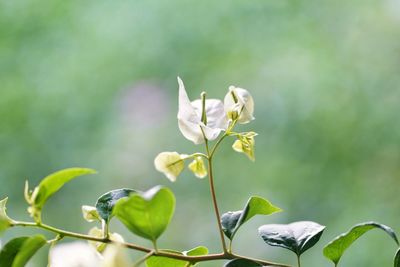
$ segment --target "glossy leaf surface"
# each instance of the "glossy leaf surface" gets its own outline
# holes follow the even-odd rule
[[[269,215],[278,212],[282,211],[281,209],[273,205],[267,200],[263,198],[256,196],[252,196],[248,201],[245,206],[243,210],[232,212],[227,212],[221,216],[221,223],[225,234],[229,239],[233,239],[233,238],[237,231],[240,227],[242,225],[251,218],[256,215]]]
[[[394,262],[394,267],[400,267],[400,249],[398,250],[397,251],[395,255]]]
[[[373,222],[367,222],[356,225],[347,232],[340,235],[336,237],[336,238],[326,245],[323,251],[324,256],[326,257],[336,264],[339,262],[343,254],[348,247],[355,241],[365,233],[375,228],[380,229],[387,233],[398,245],[399,243],[397,237],[393,230],[389,227],[385,225],[379,223]]]
[[[318,242],[325,228],[326,227],[317,223],[309,221],[302,221],[289,224],[274,224],[264,225],[259,228],[259,233],[266,243],[272,246],[277,246],[285,248],[291,250],[299,256]]]
[[[128,197],[131,194],[136,192],[135,190],[131,189],[124,188],[122,189],[118,189],[110,191],[100,196],[95,205],[97,211],[100,217],[104,220],[108,222],[111,218],[113,209],[118,200],[124,197]]]
[[[173,193],[166,187],[157,186],[145,192],[133,193],[128,197],[120,199],[115,205],[113,214],[132,232],[144,238],[154,241],[164,232],[173,216],[175,205],[175,198]]]
[[[40,248],[46,244],[46,239],[41,235],[37,235],[30,237],[21,237],[15,238],[8,242],[2,249],[0,253],[0,267],[24,267],[29,260]]]

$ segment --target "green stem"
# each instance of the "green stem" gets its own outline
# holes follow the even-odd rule
[[[153,255],[154,255],[155,251],[151,251],[148,253],[140,259],[135,263],[134,263],[133,267],[138,267],[143,263],[150,257]]]
[[[188,256],[166,252],[160,251],[155,251],[152,249],[140,246],[132,243],[123,242],[121,243],[117,243],[127,248],[148,253],[154,251],[153,255],[171,258],[186,261],[193,263],[218,260],[245,259],[247,259],[255,261],[265,265],[279,267],[290,267],[292,266],[272,262],[263,260],[253,259],[238,255],[226,252],[227,253],[211,254],[200,256]],[[104,243],[113,243],[113,241],[109,239],[103,238],[98,238],[93,236],[71,232],[56,228],[49,225],[32,222],[13,221],[12,226],[33,227],[40,228],[52,232],[56,233],[60,235],[60,237],[70,237]]]
[[[220,219],[221,218],[220,215],[217,203],[215,188],[214,183],[213,170],[212,163],[212,159],[213,158],[209,157],[208,162],[208,172],[210,188],[214,210],[217,221],[219,231],[222,247],[224,252],[227,252],[227,249],[223,231]]]
[[[297,255],[297,259],[298,267],[301,267],[300,257],[301,256]]]
[[[158,241],[154,240],[152,241],[155,252],[158,252],[158,249],[157,242]]]

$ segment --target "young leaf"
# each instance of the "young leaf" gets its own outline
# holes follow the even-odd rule
[[[221,216],[221,222],[223,230],[225,234],[228,238],[232,240],[237,231],[240,227],[242,225],[251,218],[256,215],[269,215],[278,212],[282,211],[281,209],[273,205],[267,200],[257,196],[252,196],[248,201],[245,206],[243,210],[232,212],[227,212]]]
[[[337,265],[345,250],[355,241],[365,233],[372,229],[376,228],[381,229],[387,233],[398,245],[399,243],[397,237],[393,230],[389,227],[385,225],[374,222],[367,222],[356,225],[347,232],[340,235],[326,245],[323,251],[324,256],[331,260],[335,265]]]
[[[118,189],[110,191],[106,193],[99,197],[95,205],[98,213],[101,218],[107,222],[111,219],[113,209],[118,200],[124,197],[128,197],[131,193],[135,193],[136,191],[132,189],[124,188],[122,189]]]
[[[191,266],[189,262],[182,260],[159,256],[150,256],[146,261],[146,266],[149,267],[186,267]],[[167,252],[172,254],[176,254],[183,255],[182,253],[178,251],[168,250],[160,250],[163,252]]]
[[[6,211],[6,205],[8,198],[6,198],[0,201],[0,234],[11,226],[12,220],[7,216]]]
[[[60,189],[64,184],[77,177],[88,174],[93,174],[97,172],[91,169],[85,168],[67,168],[69,169],[64,169],[49,175],[49,176],[45,177],[35,189],[33,193],[30,197],[30,202],[36,209],[40,210],[43,206],[49,197],[50,197]]]
[[[37,235],[30,237],[21,237],[15,238],[8,242],[2,249],[0,253],[0,267],[24,267],[29,260],[40,248],[46,244],[46,239],[41,235]]]
[[[146,261],[146,266],[149,267],[186,267],[195,266],[190,263],[191,262],[166,257],[156,256],[150,256]],[[208,250],[207,248],[203,246],[199,246],[188,251],[181,252],[169,250],[164,250],[162,251],[181,255],[192,256],[199,256],[206,255],[208,254]]]
[[[207,247],[201,246],[199,246],[187,251],[185,251],[184,250],[183,255],[190,256],[196,256],[207,255],[209,252]]]
[[[225,267],[263,267],[263,265],[259,263],[246,259],[237,259],[230,261],[223,266]]]
[[[291,250],[299,256],[318,242],[325,228],[325,226],[320,225],[317,223],[309,221],[302,221],[289,224],[274,224],[264,225],[259,228],[259,233],[266,243],[272,246],[277,246],[285,248]]]
[[[395,256],[394,261],[394,267],[400,267],[400,249],[398,249]]]
[[[133,193],[129,197],[121,199],[115,204],[113,214],[132,232],[144,238],[154,241],[164,232],[173,216],[175,205],[175,198],[173,193],[166,187],[157,186],[145,192]]]

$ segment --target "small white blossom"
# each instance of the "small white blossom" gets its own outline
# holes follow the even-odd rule
[[[82,207],[82,214],[84,219],[89,222],[97,221],[101,221],[101,220],[96,208],[92,206],[84,205]]]
[[[238,88],[230,85],[229,90],[224,99],[224,106],[226,114],[229,119],[233,120],[237,119],[237,123],[243,124],[247,123],[254,119],[253,115],[254,111],[254,101],[252,97],[246,89]]]
[[[179,105],[178,116],[177,114],[179,128],[184,137],[196,144],[205,143],[204,136],[209,140],[214,140],[217,138],[221,131],[227,129],[227,121],[222,101],[215,99],[209,99],[205,100],[205,108],[206,122],[202,121],[203,105],[201,98],[192,102],[189,99],[184,85],[181,79],[178,76],[179,92]]]
[[[102,262],[101,267],[127,267],[131,266],[131,265],[125,252],[123,247],[119,245],[113,244],[106,247],[104,254],[103,253],[104,258]]]
[[[155,158],[154,162],[155,168],[159,171],[165,174],[165,175],[171,182],[175,182],[177,177],[182,171],[184,168],[184,163],[183,159],[187,156],[185,155],[181,155],[176,152],[163,152],[159,154]]]
[[[91,246],[87,242],[77,241],[73,242],[56,245],[50,252],[50,267],[99,267],[102,259],[100,254]]]

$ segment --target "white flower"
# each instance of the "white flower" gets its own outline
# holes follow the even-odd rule
[[[97,253],[95,249],[86,242],[76,241],[77,242],[63,243],[65,244],[56,245],[50,252],[50,267],[96,267],[100,266],[101,261],[101,257],[99,253]]]
[[[182,171],[184,168],[184,163],[183,159],[187,156],[185,155],[181,155],[176,152],[162,152],[157,155],[154,161],[155,168],[159,171],[165,174],[168,179],[173,182],[175,182],[177,177]]]
[[[104,232],[102,229],[95,227],[94,227],[90,229],[88,234],[91,236],[99,238],[103,238],[104,236]],[[108,246],[106,243],[93,241],[88,241],[90,245],[91,245],[99,252],[103,252],[106,248]],[[124,240],[122,236],[120,234],[116,233],[111,233],[109,239],[117,243],[121,243],[125,241]]]
[[[104,252],[104,259],[102,263],[101,267],[126,267],[131,266],[128,259],[127,254],[126,256],[123,246],[113,244],[108,246]]]
[[[254,101],[252,97],[246,89],[238,88],[230,85],[229,90],[224,99],[224,105],[225,111],[229,119],[233,120],[238,119],[237,122],[243,124],[247,123],[254,119],[253,115],[254,111]]]
[[[221,131],[227,128],[227,122],[223,102],[216,99],[209,99],[205,100],[205,111],[206,118],[202,122],[203,108],[203,103],[201,99],[196,100],[192,102],[189,99],[182,81],[178,76],[179,92],[179,105],[178,116],[177,114],[179,128],[185,138],[197,144],[205,143],[204,136],[209,140],[214,140],[217,138]]]
[[[92,206],[84,205],[82,207],[82,214],[84,219],[89,222],[97,221],[101,221],[101,219],[98,213],[96,208]]]

